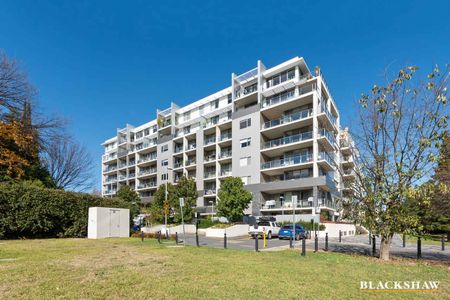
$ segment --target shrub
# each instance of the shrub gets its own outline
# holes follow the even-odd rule
[[[115,198],[110,199],[83,193],[68,192],[57,189],[51,189],[30,185],[23,185],[15,183],[0,183],[0,239],[23,238],[79,237],[83,237],[87,236],[88,214],[89,207],[103,207],[130,208],[130,204],[122,200]],[[130,220],[134,216],[130,214]]]
[[[312,231],[313,229],[312,225],[311,227],[311,222],[303,221],[296,221],[296,224],[301,224],[305,229],[306,230]],[[325,229],[326,226],[323,224],[319,224],[318,229],[320,231],[326,230]],[[293,223],[288,221],[282,221],[284,222],[279,222],[280,226],[291,224]],[[314,223],[314,227],[317,228],[318,223]]]
[[[153,238],[157,239],[158,237],[158,233],[144,233],[144,238]],[[135,232],[131,234],[131,237],[137,238],[141,238],[141,232]],[[171,234],[170,236],[169,234],[169,240],[176,240],[176,238],[175,234]],[[164,233],[161,234],[161,239],[166,239],[166,237]]]
[[[218,221],[213,221],[209,218],[205,219],[200,219],[198,223],[198,228],[202,228],[202,229],[211,227],[215,225],[220,224],[220,222]]]

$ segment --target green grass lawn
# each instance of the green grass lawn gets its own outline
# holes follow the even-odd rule
[[[78,239],[67,239],[0,241],[0,258],[15,258],[16,260],[0,261],[0,299],[34,299],[67,298],[84,299],[88,298],[105,299],[131,298],[136,299],[292,299],[384,299],[388,298],[405,299],[450,299],[450,265],[436,265],[410,260],[398,260],[390,262],[380,262],[373,258],[332,253],[308,253],[306,257],[300,257],[299,251],[259,252],[189,247],[170,248],[165,244],[161,246],[154,240],[148,240],[143,243],[137,238],[96,240]],[[382,281],[391,280],[440,280],[440,289],[434,293],[370,293],[359,290],[360,280]]]
[[[423,245],[432,245],[441,246],[441,241],[442,235],[432,235],[428,234],[430,235],[423,235],[421,239],[422,246]],[[406,236],[406,242],[412,244],[417,244],[417,236],[407,235]],[[450,243],[448,242],[447,241],[445,237],[445,247],[450,247]]]

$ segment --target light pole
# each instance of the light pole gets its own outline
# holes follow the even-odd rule
[[[164,208],[165,218],[165,222],[166,240],[168,235],[167,224],[168,212],[169,208],[168,197],[168,182],[169,178],[168,174],[168,170],[174,170],[166,165],[166,175],[167,175],[165,183],[165,195]]]
[[[211,221],[215,221],[213,220],[214,208],[214,201],[210,200],[209,203],[210,203],[212,207],[211,220]]]

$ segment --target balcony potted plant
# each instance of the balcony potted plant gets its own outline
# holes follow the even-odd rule
[[[320,67],[319,66],[315,66],[314,71],[315,69],[315,76],[319,76],[320,72]]]

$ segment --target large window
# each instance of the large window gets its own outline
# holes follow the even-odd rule
[[[161,161],[161,166],[167,166],[168,164],[168,160],[166,159]]]
[[[165,173],[161,175],[161,180],[165,181],[168,180],[168,175],[169,174]]]
[[[266,82],[266,86],[267,88],[278,85],[279,84],[288,80],[290,80],[294,78],[295,76],[295,70],[293,67],[292,69],[282,72],[272,77],[268,78]]]
[[[168,145],[166,144],[167,145],[162,145],[161,148],[161,152],[165,152],[168,151]]]
[[[246,139],[242,139],[241,138],[240,143],[241,148],[243,148],[247,147],[251,145],[251,138],[244,138]]]
[[[250,184],[251,178],[251,176],[245,176],[241,177],[241,179],[244,185],[246,185]]]
[[[251,118],[240,121],[240,129],[243,129],[251,126],[251,119],[249,119]]]

